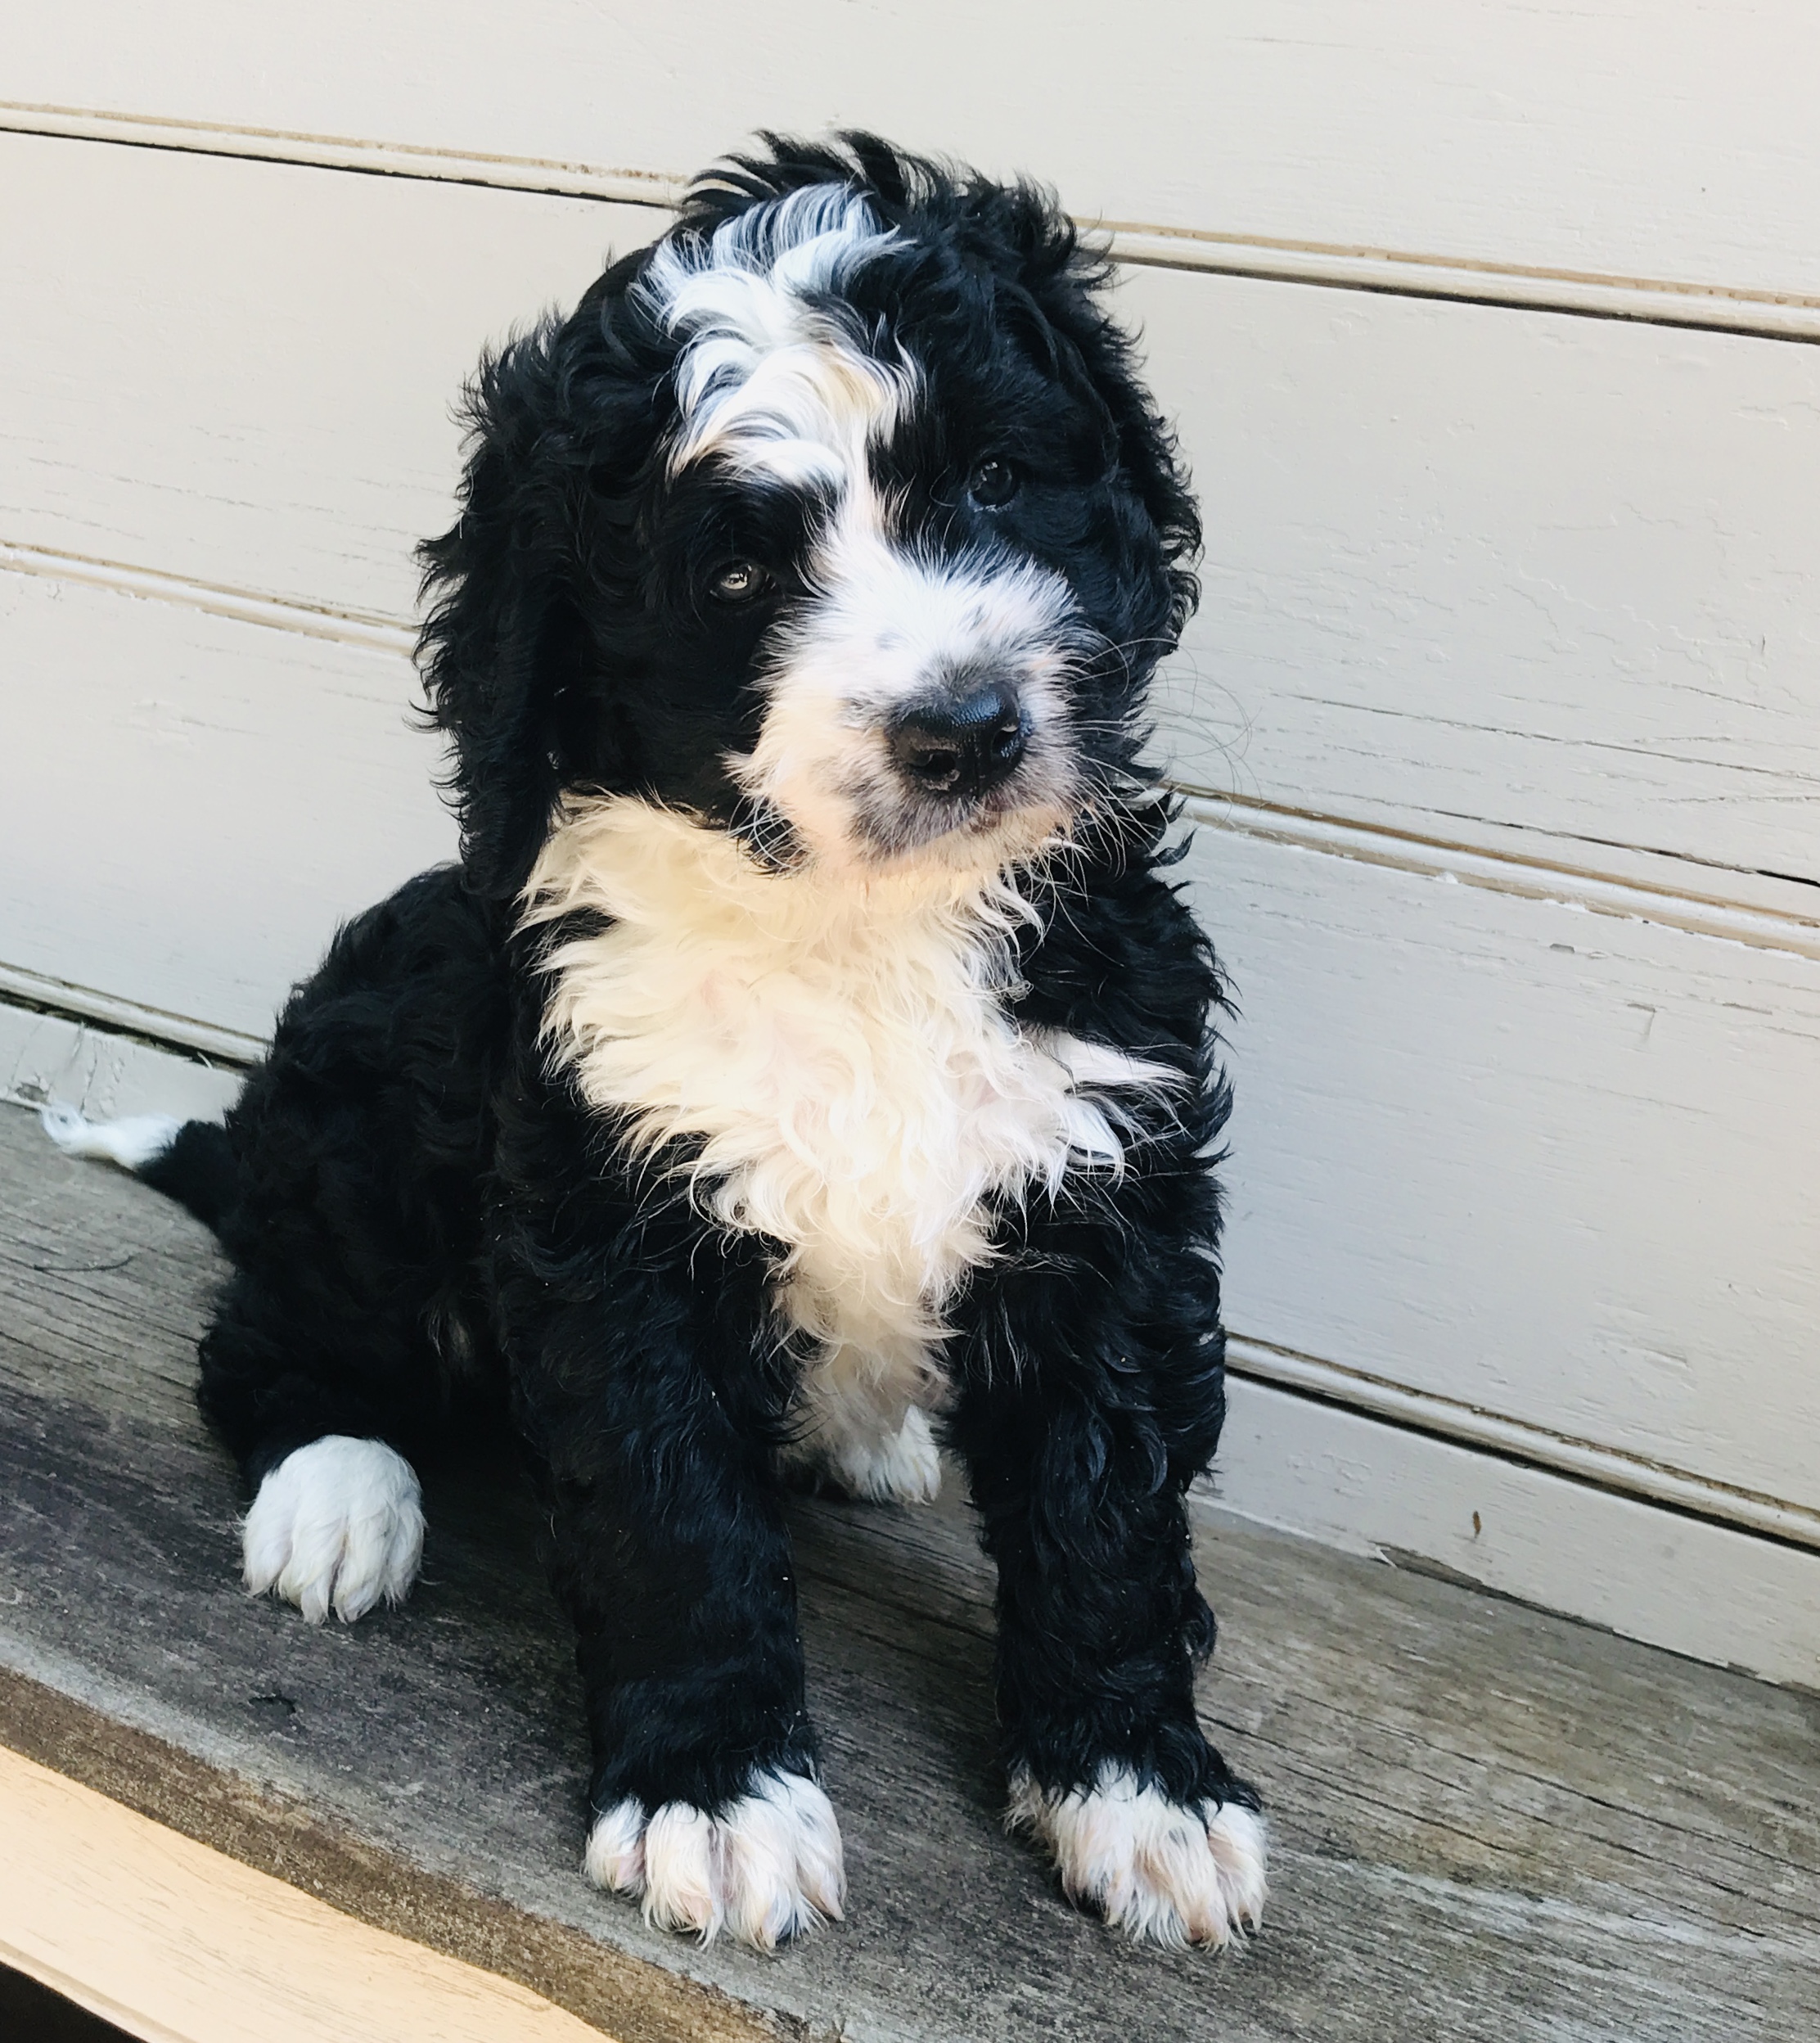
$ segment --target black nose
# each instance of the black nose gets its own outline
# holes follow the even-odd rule
[[[899,769],[918,787],[941,794],[962,796],[981,793],[1008,777],[1025,754],[1028,733],[1017,696],[1011,688],[996,682],[962,697],[945,697],[921,703],[906,711],[890,729],[890,748]]]

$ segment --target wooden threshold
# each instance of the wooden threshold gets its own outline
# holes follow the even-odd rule
[[[603,2032],[516,1983],[369,1926],[285,1883],[171,1830],[60,1775],[0,1747],[0,1960],[149,2043],[597,2043]]]

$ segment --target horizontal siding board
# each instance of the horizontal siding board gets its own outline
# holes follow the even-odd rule
[[[1142,328],[1161,401],[1178,417],[1207,510],[1206,598],[1169,691],[1165,747],[1180,776],[1196,787],[1457,839],[1506,837],[1630,846],[1722,869],[1820,877],[1810,810],[1820,787],[1820,727],[1811,688],[1820,643],[1809,577],[1820,544],[1820,349],[1152,270],[1128,273],[1119,302]],[[0,137],[0,293],[18,312],[0,332],[0,538],[347,611],[408,618],[414,600],[413,541],[447,521],[460,447],[451,404],[484,341],[581,290],[607,248],[635,246],[663,218],[652,210],[11,137]]]
[[[1181,422],[1207,521],[1203,603],[1171,681],[1169,747],[1177,771],[1197,787],[1448,836],[1471,823],[1666,852],[1721,866],[1820,878],[1813,805],[1820,792],[1820,617],[1812,580],[1820,540],[1820,351],[1769,342],[1150,271],[1128,278],[1119,302],[1142,327],[1156,385]]]
[[[1672,1515],[1633,1500],[1258,1384],[1235,1379],[1206,1514],[1218,1524],[1228,1512],[1404,1566],[1439,1567],[1453,1577],[1694,1657],[1811,1689],[1820,1682],[1820,1555],[1692,1517]],[[1631,2032],[1602,2032],[1602,2043]]]
[[[110,0],[26,11],[8,28],[8,99],[642,170],[689,173],[759,129],[870,125],[908,142],[1050,178],[1081,214],[1174,228],[1787,292],[1820,294],[1820,137],[1812,115],[1820,20],[1802,0],[1580,0],[1541,11],[1521,0],[1406,0],[1366,10],[1352,0],[1238,0],[1110,11],[1097,0],[1055,0],[1041,12],[927,0],[911,21],[892,0],[791,0],[758,14],[732,0],[682,0],[663,9],[536,0],[514,11],[510,34],[478,0],[324,0],[304,14],[194,0],[175,16]]]
[[[4,643],[9,741],[0,751],[0,963],[262,1038],[286,988],[314,963],[339,920],[454,850],[454,828],[430,787],[437,750],[407,719],[416,679],[404,658],[40,577],[0,574],[0,643]]]
[[[153,1113],[205,1118],[218,1118],[232,1104],[245,1079],[238,1066],[214,1065],[178,1054],[144,1039],[130,1037],[61,1015],[14,1006],[0,983],[0,1100],[36,1107],[49,1100],[69,1103],[92,1120]]]
[[[1239,1011],[1228,1031],[1238,1101],[1232,1131],[1228,1321],[1238,1333],[1708,1478],[1813,1508],[1820,1504],[1812,1442],[1820,1436],[1820,1378],[1812,1368],[1813,1328],[1820,1323],[1820,962],[1553,901],[1529,900],[1203,828],[1191,859],[1197,906],[1232,977]]]
[[[0,537],[303,602],[407,619],[415,609],[414,542],[449,522],[462,444],[455,406],[484,347],[577,296],[609,255],[651,238],[664,219],[652,210],[0,135]]]

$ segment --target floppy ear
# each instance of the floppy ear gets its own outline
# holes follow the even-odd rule
[[[1101,410],[1123,468],[1142,506],[1154,534],[1154,544],[1138,548],[1130,565],[1135,573],[1148,567],[1155,581],[1153,633],[1174,643],[1198,602],[1200,589],[1192,566],[1202,543],[1200,516],[1174,431],[1161,416],[1139,372],[1136,342],[1110,312],[1105,299],[1114,274],[1110,259],[1082,246],[1075,228],[1050,194],[1029,184],[981,188],[985,211],[1011,252],[1010,279],[1048,325],[1058,373]]]
[[[462,826],[463,863],[471,887],[491,899],[510,900],[520,890],[543,842],[557,797],[575,764],[566,735],[592,684],[598,661],[586,622],[583,598],[599,590],[598,529],[616,494],[632,497],[656,435],[653,393],[663,372],[650,343],[628,339],[639,322],[627,295],[643,251],[602,276],[566,322],[551,319],[484,359],[466,395],[471,442],[456,524],[419,548],[427,612],[418,646],[431,724],[453,739],[454,757],[447,787]],[[591,784],[612,774],[595,730],[585,769]]]

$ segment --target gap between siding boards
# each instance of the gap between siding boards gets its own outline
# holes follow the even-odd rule
[[[1429,1436],[1607,1491],[1631,1496],[1682,1515],[1721,1523],[1788,1546],[1820,1550],[1820,1513],[1565,1436],[1238,1333],[1229,1335],[1228,1364],[1233,1373],[1291,1395],[1340,1408],[1397,1429]],[[162,1055],[239,1069],[255,1062],[264,1047],[257,1040],[0,965],[0,1007],[47,1015],[130,1039]]]
[[[1655,922],[1717,939],[1820,960],[1820,915],[1812,919],[1747,905],[1687,886],[1656,886],[1539,855],[1421,836],[1410,831],[1319,814],[1247,796],[1183,787],[1189,815],[1196,825],[1535,900],[1568,903],[1603,915]],[[369,613],[342,612],[101,559],[0,540],[0,571],[69,580],[270,628],[358,644],[411,660],[416,638],[408,624]],[[27,999],[138,1031],[143,1026],[132,1003],[119,1003],[103,1014],[70,1003],[106,997],[68,987],[61,993],[15,983],[12,989]],[[160,1038],[220,1055],[223,1035],[204,1022],[183,1021],[183,1034],[164,1029]],[[1662,854],[1652,855],[1697,871],[1718,871]],[[0,994],[11,983],[0,965]]]
[[[1185,813],[1195,826],[1540,902],[1561,904],[1617,918],[1642,921],[1763,949],[1820,961],[1820,918],[1747,904],[1684,886],[1669,886],[1506,847],[1478,846],[1421,835],[1403,828],[1335,818],[1235,794],[1213,796],[1184,787]],[[1649,855],[1693,871],[1723,872],[1668,853]]]
[[[106,1033],[171,1057],[208,1066],[245,1070],[261,1060],[268,1046],[262,1039],[0,963],[0,1008],[71,1022],[87,1029],[98,1025]]]
[[[412,659],[417,634],[407,621],[376,614],[311,604],[62,550],[0,539],[0,571],[75,583],[148,600],[159,601],[243,622],[362,646]]]
[[[1798,1550],[1820,1551],[1820,1512],[1550,1431],[1237,1333],[1228,1332],[1228,1367],[1232,1375],[1384,1424],[1604,1491],[1629,1496],[1680,1516],[1719,1524]]]
[[[1090,233],[1106,237],[1112,255],[1121,263],[1386,295],[1737,334],[1746,337],[1820,344],[1820,299],[1745,287],[1714,288],[1677,281],[1570,272],[1416,253],[1088,219],[1079,223]],[[70,139],[670,209],[687,189],[688,180],[671,174],[435,148],[16,102],[0,102],[0,131]]]

